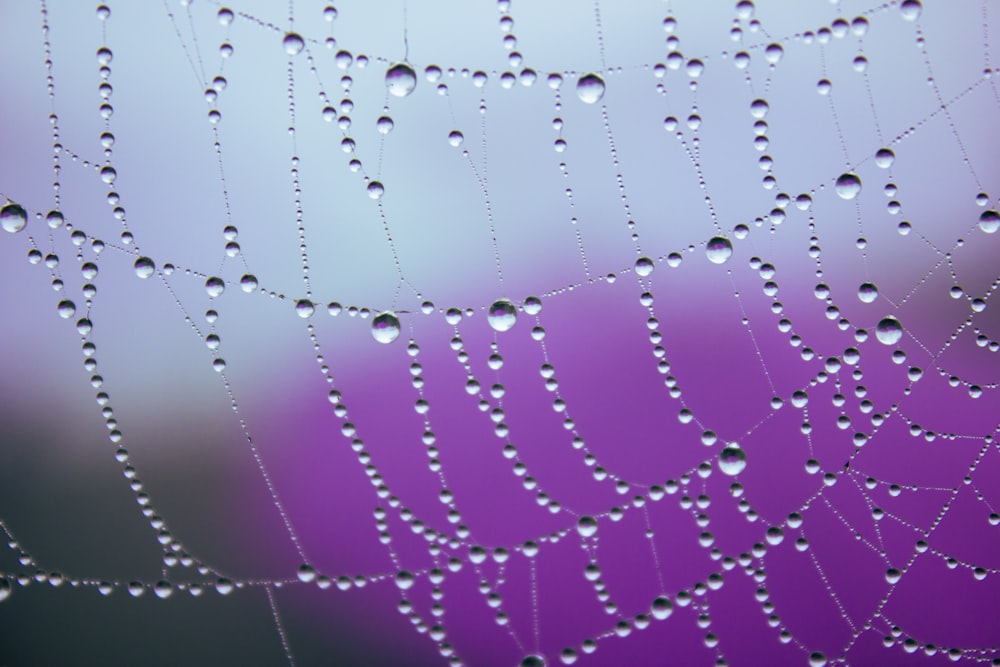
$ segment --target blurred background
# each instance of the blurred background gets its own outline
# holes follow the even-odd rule
[[[8,548],[0,549],[0,665],[750,665],[987,663],[999,657],[1000,452],[996,446],[1000,325],[990,304],[997,279],[998,105],[993,38],[1000,16],[995,2],[640,0],[626,2],[406,1],[85,3],[62,1],[5,3],[0,10],[3,104],[0,194],[7,198],[0,244],[0,519]],[[380,312],[394,312],[399,338],[383,345],[371,333]],[[501,298],[512,303],[516,324],[508,330],[487,316]]]

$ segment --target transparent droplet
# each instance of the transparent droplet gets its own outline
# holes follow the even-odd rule
[[[728,261],[731,257],[733,253],[732,243],[726,238],[721,236],[717,236],[710,239],[706,245],[706,257],[713,263],[718,264],[722,264]]]
[[[904,0],[900,5],[900,11],[903,18],[908,21],[916,21],[921,16],[922,10],[922,3],[918,0]]]
[[[217,17],[221,26],[227,26],[231,24],[234,19],[234,14],[231,9],[224,7],[217,12]]]
[[[873,283],[867,282],[861,284],[858,289],[858,299],[864,303],[872,303],[878,298],[878,287]]]
[[[893,585],[899,582],[903,574],[896,568],[891,568],[886,571],[885,578],[888,583]]]
[[[373,338],[380,343],[387,344],[391,343],[397,339],[400,333],[400,323],[398,318],[393,312],[387,311],[383,311],[374,317],[371,324]]]
[[[771,43],[765,49],[765,59],[771,64],[777,64],[782,59],[784,52],[783,47],[777,43]]]
[[[667,596],[661,596],[654,599],[651,606],[651,611],[654,618],[658,620],[665,620],[672,614],[673,608],[673,603]]]
[[[591,537],[596,534],[598,527],[598,521],[592,516],[587,515],[580,517],[577,523],[577,530],[581,537]]]
[[[148,257],[139,257],[134,263],[135,272],[138,277],[144,279],[151,277],[155,271],[155,263]]]
[[[838,196],[846,200],[854,199],[861,191],[862,184],[860,179],[856,174],[850,173],[845,173],[837,178],[835,185],[835,190]]]
[[[295,307],[297,315],[301,318],[306,319],[312,316],[315,311],[315,306],[310,300],[306,299],[297,300]]]
[[[400,62],[391,66],[387,71],[385,77],[385,82],[390,94],[396,97],[404,97],[412,93],[416,86],[417,78],[414,70],[408,63]]]
[[[283,39],[283,46],[286,53],[290,56],[294,56],[301,52],[305,48],[305,43],[302,37],[298,34],[294,32],[288,32]]]
[[[647,277],[654,271],[654,261],[647,257],[640,257],[635,263],[635,270],[637,274],[642,277]]]
[[[901,340],[903,333],[902,325],[899,321],[891,317],[886,317],[878,322],[876,329],[876,336],[879,341],[886,345],[893,345],[897,343]]]
[[[529,296],[524,300],[523,307],[525,313],[529,315],[536,315],[540,313],[542,308],[542,303],[539,297],[533,296]]]
[[[172,595],[174,590],[173,586],[169,581],[161,580],[154,585],[154,592],[156,596],[162,599],[166,599]]]
[[[809,667],[826,667],[827,663],[827,660],[824,654],[820,652],[812,652],[809,657]]]
[[[9,580],[5,577],[0,577],[0,602],[7,600],[11,594],[11,585]]]
[[[763,119],[769,111],[769,105],[767,101],[763,99],[755,99],[751,104],[750,110],[753,117],[757,119]]]
[[[53,229],[60,228],[64,222],[64,216],[60,211],[52,210],[47,214],[46,219],[48,226]]]
[[[533,654],[523,658],[520,663],[520,667],[546,667],[546,661],[541,655]]]
[[[746,467],[746,454],[738,445],[730,444],[725,447],[720,453],[718,461],[719,468],[724,474],[733,476],[740,474]]]
[[[240,285],[242,290],[247,293],[253,293],[258,287],[258,280],[253,274],[244,274],[240,280]]]
[[[316,579],[316,571],[314,567],[308,564],[301,564],[297,571],[297,578],[303,583],[310,583]]]
[[[225,290],[225,282],[219,277],[212,276],[207,279],[205,284],[206,292],[210,298],[214,298],[222,295]]]
[[[413,586],[415,579],[413,574],[408,571],[404,570],[396,573],[395,580],[396,586],[401,590],[407,590]]]
[[[875,155],[875,163],[879,168],[888,169],[894,163],[895,155],[891,149],[887,148],[882,148],[877,151]]]
[[[60,316],[65,319],[68,319],[74,316],[76,311],[74,302],[70,300],[61,300],[57,306],[57,311]]]
[[[0,209],[0,225],[6,231],[10,233],[16,233],[22,230],[26,226],[27,220],[27,214],[24,208],[17,204],[11,203]]]
[[[580,99],[585,103],[590,104],[594,104],[598,102],[602,99],[605,92],[605,83],[602,77],[594,73],[590,73],[583,76],[578,80],[577,87],[577,93]]]
[[[394,129],[394,122],[392,118],[388,116],[380,116],[376,122],[378,132],[383,135],[386,135]]]
[[[449,133],[448,138],[449,144],[454,147],[458,147],[462,144],[464,140],[464,135],[459,130],[454,130]]]
[[[990,234],[996,233],[1000,227],[1000,213],[992,209],[983,212],[980,216],[979,221],[980,229],[984,232]]]
[[[506,299],[500,299],[492,304],[489,309],[487,317],[489,325],[497,332],[506,332],[513,328],[516,323],[516,308],[510,300]]]
[[[385,190],[383,184],[379,181],[373,180],[367,185],[367,190],[369,197],[376,200],[381,198],[383,195]]]

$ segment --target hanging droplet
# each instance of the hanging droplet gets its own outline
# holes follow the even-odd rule
[[[301,318],[307,319],[313,315],[315,311],[315,306],[310,300],[306,299],[297,300],[295,307],[297,315]]]
[[[407,62],[400,62],[391,66],[387,71],[385,77],[385,82],[390,94],[396,97],[405,97],[412,93],[416,86],[417,78],[414,70]]]
[[[221,278],[213,276],[207,279],[205,285],[206,291],[209,297],[214,298],[223,295],[225,288],[225,283]]]
[[[404,591],[412,587],[415,582],[414,575],[408,571],[404,570],[397,573],[395,577],[395,581],[397,588]]]
[[[996,233],[1000,227],[1000,213],[992,209],[983,212],[980,216],[979,221],[980,229],[984,232],[990,234]]]
[[[75,304],[70,300],[61,300],[57,306],[57,313],[64,319],[68,319],[74,316],[76,311],[75,308]]]
[[[240,280],[240,285],[242,290],[247,293],[253,293],[258,287],[258,280],[253,274],[244,274]]]
[[[862,184],[861,180],[856,174],[850,173],[844,173],[836,179],[835,190],[838,196],[845,200],[853,200],[861,191]]]
[[[48,226],[53,229],[60,228],[64,222],[64,216],[60,211],[52,210],[47,214],[46,219]]]
[[[5,577],[0,577],[0,602],[7,600],[11,594],[11,588],[10,581]]]
[[[654,271],[654,261],[647,257],[640,257],[635,263],[635,270],[637,274],[642,277],[647,277]]]
[[[900,5],[900,11],[903,18],[908,21],[916,21],[921,16],[922,10],[922,3],[918,0],[904,0]]]
[[[290,56],[294,56],[300,53],[305,48],[305,43],[302,37],[298,34],[294,32],[288,32],[283,39],[283,46],[286,53]]]
[[[812,652],[809,657],[809,667],[826,667],[827,663],[827,660],[824,654],[820,652]]]
[[[721,452],[719,456],[718,463],[719,468],[725,475],[735,476],[741,473],[746,467],[747,460],[744,450],[734,443],[725,447]]]
[[[520,663],[520,667],[546,667],[546,661],[542,656],[535,654],[524,657]]]
[[[763,119],[769,111],[769,105],[766,100],[758,98],[752,101],[750,109],[752,116],[757,119]]]
[[[899,321],[891,317],[887,317],[878,322],[876,329],[876,336],[879,341],[886,345],[893,345],[897,343],[901,340],[903,333],[902,325]]]
[[[721,236],[717,236],[710,239],[706,245],[706,257],[713,263],[718,264],[722,264],[728,261],[731,257],[733,253],[732,243],[726,238]]]
[[[376,200],[380,199],[383,196],[385,189],[382,183],[376,180],[373,180],[368,183],[367,190],[369,197]]]
[[[858,289],[858,299],[864,303],[872,303],[878,298],[878,287],[873,283],[867,282],[861,284]]]
[[[374,317],[371,324],[373,338],[380,343],[387,344],[391,343],[397,339],[400,333],[400,323],[398,318],[393,312],[387,311],[383,311]]]
[[[148,257],[139,257],[134,263],[135,272],[138,277],[144,279],[151,277],[155,271],[155,263]]]
[[[510,300],[506,299],[500,299],[492,304],[489,309],[487,317],[489,325],[497,332],[506,332],[513,328],[516,323],[516,308]]]
[[[454,130],[449,133],[448,138],[449,144],[454,147],[459,147],[463,143],[464,139],[463,133],[457,130]]]
[[[784,54],[784,49],[779,43],[770,43],[765,49],[765,58],[771,65],[777,64],[782,58]]]
[[[580,99],[585,103],[590,104],[594,104],[602,100],[605,90],[605,83],[602,77],[594,73],[589,73],[579,79],[577,85],[577,93]]]
[[[304,562],[297,570],[297,578],[303,583],[310,583],[316,579],[316,571],[314,567]]]
[[[894,152],[888,148],[882,148],[877,151],[875,155],[875,162],[878,167],[884,169],[888,169],[893,165],[895,158]]]
[[[592,516],[587,515],[580,517],[577,523],[577,531],[581,537],[591,537],[596,534],[598,527],[598,521]]]
[[[26,226],[27,220],[27,215],[25,209],[18,204],[10,203],[0,209],[0,226],[9,233],[16,233],[22,230]]]
[[[658,620],[665,620],[672,614],[673,608],[673,603],[667,596],[661,596],[654,599],[651,606],[651,611],[654,618]]]
[[[394,129],[394,122],[392,118],[388,116],[380,116],[376,122],[378,132],[383,135],[386,135]]]
[[[169,581],[161,580],[154,585],[154,594],[161,599],[165,599],[171,596],[174,590],[173,586]]]

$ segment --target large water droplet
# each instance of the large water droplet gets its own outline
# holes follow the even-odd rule
[[[915,21],[920,17],[922,10],[922,3],[918,0],[904,0],[900,5],[900,11],[903,18],[908,21]]]
[[[878,167],[884,169],[891,167],[895,159],[895,154],[890,148],[880,148],[875,155],[875,162]]]
[[[387,71],[385,77],[385,82],[390,94],[396,97],[404,97],[412,93],[416,86],[417,78],[414,70],[408,63],[400,62],[391,66]]]
[[[11,591],[11,587],[10,583],[8,579],[4,577],[0,577],[0,603],[6,600],[10,597]]]
[[[706,257],[713,263],[718,264],[722,264],[728,261],[731,257],[733,253],[732,245],[728,238],[717,236],[710,239],[706,245]]]
[[[826,667],[827,663],[827,659],[823,653],[819,652],[812,652],[809,657],[809,667]]]
[[[496,331],[501,332],[508,331],[513,328],[516,323],[516,308],[510,300],[506,299],[500,299],[492,304],[489,309],[487,318],[490,326]]]
[[[635,270],[638,275],[642,277],[647,277],[654,271],[654,263],[649,257],[640,257],[635,264]]]
[[[873,283],[867,282],[860,285],[858,291],[858,296],[859,300],[865,303],[872,303],[878,298],[878,287]]]
[[[391,343],[397,339],[400,333],[400,323],[398,317],[392,312],[388,311],[384,311],[375,316],[372,321],[372,335],[375,340],[381,343],[386,344]]]
[[[536,654],[525,656],[520,663],[520,667],[546,667],[546,662],[544,658]]]
[[[151,277],[155,272],[155,263],[148,257],[139,257],[134,263],[135,272],[138,277],[144,279]]]
[[[367,190],[369,197],[373,199],[380,199],[383,195],[385,190],[383,184],[379,181],[373,180],[368,183]]]
[[[667,596],[660,596],[653,600],[651,607],[651,612],[655,619],[660,620],[664,620],[672,614],[673,608],[673,603]]]
[[[847,172],[838,177],[835,184],[835,190],[838,196],[846,200],[854,199],[861,191],[862,184],[860,178],[855,174]]]
[[[315,311],[315,305],[308,299],[302,299],[297,301],[295,306],[296,312],[300,318],[306,319],[312,316]]]
[[[240,285],[242,290],[247,293],[253,293],[258,287],[258,280],[253,274],[244,274],[240,280]]]
[[[724,474],[732,476],[740,474],[746,467],[747,460],[745,452],[737,444],[730,444],[722,450],[719,456],[718,463],[719,468]]]
[[[980,216],[979,221],[979,225],[982,231],[989,234],[996,233],[1000,227],[1000,213],[992,209],[983,212]]]
[[[10,203],[0,209],[0,226],[9,233],[16,233],[22,230],[26,226],[27,220],[27,215],[25,209],[18,204]]]
[[[214,298],[222,295],[225,290],[225,282],[221,278],[213,276],[207,279],[205,285],[206,291],[209,297]]]
[[[283,46],[286,52],[290,56],[294,56],[301,52],[305,48],[305,43],[302,37],[298,34],[294,32],[288,32],[283,39]]]
[[[594,104],[598,102],[602,99],[605,92],[605,83],[602,77],[594,73],[590,73],[585,75],[578,80],[577,87],[577,94],[582,101],[588,104]]]
[[[577,525],[577,530],[581,537],[591,537],[596,534],[598,527],[597,520],[592,516],[586,515],[579,518]]]
[[[887,317],[878,322],[876,329],[876,336],[879,341],[886,345],[893,345],[897,343],[901,340],[903,333],[902,325],[899,321],[891,317]]]

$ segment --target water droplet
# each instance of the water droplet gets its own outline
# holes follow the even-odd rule
[[[308,564],[301,564],[297,571],[297,578],[303,583],[309,583],[315,580],[316,576],[316,572],[314,567]]]
[[[897,568],[891,568],[886,571],[885,578],[888,583],[893,585],[899,582],[901,578],[902,574]]]
[[[169,581],[161,580],[154,585],[154,592],[156,596],[162,599],[166,599],[172,595],[174,590],[173,586]]]
[[[838,196],[845,200],[850,200],[855,198],[861,191],[861,179],[855,174],[847,172],[837,178],[835,185],[835,190]]]
[[[533,296],[529,296],[524,300],[523,307],[525,313],[529,315],[536,315],[540,313],[542,308],[542,303],[539,297]]]
[[[635,261],[635,270],[638,275],[642,277],[647,277],[654,271],[654,261],[647,257],[641,257]]]
[[[661,596],[654,599],[651,606],[651,612],[655,619],[660,620],[665,620],[672,614],[673,608],[673,603],[667,596]]]
[[[405,97],[412,93],[416,86],[417,78],[414,70],[408,63],[400,62],[391,66],[387,71],[385,77],[385,82],[390,94],[396,97]]]
[[[0,577],[0,602],[7,600],[11,594],[11,585],[9,581],[6,577]]]
[[[415,581],[414,576],[411,572],[404,570],[397,573],[395,577],[395,581],[397,588],[404,591],[412,587]]]
[[[765,49],[765,58],[771,65],[777,64],[782,59],[784,52],[783,47],[777,43],[771,43]]]
[[[116,171],[113,167],[109,166],[104,166],[100,171],[100,176],[102,181],[106,184],[110,185],[114,183],[116,179],[117,175]]]
[[[605,83],[602,77],[594,73],[590,73],[585,75],[578,80],[577,87],[577,93],[580,99],[585,103],[590,104],[594,104],[598,102],[602,99],[605,92]]]
[[[891,317],[887,317],[878,322],[876,329],[876,336],[880,342],[886,345],[893,345],[897,343],[901,340],[903,333],[902,325],[899,321]]]
[[[61,300],[57,306],[57,311],[60,316],[65,319],[69,319],[75,315],[75,304],[70,300]]]
[[[769,105],[767,101],[763,99],[755,99],[751,104],[750,110],[753,117],[757,119],[763,119],[769,111]]]
[[[500,332],[508,331],[513,328],[516,323],[516,309],[513,303],[507,299],[500,299],[493,303],[489,308],[487,317],[489,324],[495,331]]]
[[[234,19],[234,14],[231,9],[224,7],[217,12],[217,16],[219,23],[223,26],[227,26],[231,24]]]
[[[872,303],[878,298],[878,287],[873,283],[867,282],[861,284],[858,289],[858,299],[864,303]]]
[[[225,290],[225,283],[221,278],[213,276],[207,279],[205,285],[206,291],[209,297],[215,298],[222,295]]]
[[[283,46],[286,53],[290,56],[294,56],[301,52],[305,48],[305,43],[302,37],[298,33],[290,32],[283,37]]]
[[[591,537],[596,534],[598,527],[597,520],[592,516],[581,516],[577,523],[577,530],[581,537]]]
[[[718,264],[722,264],[728,261],[731,257],[733,253],[732,243],[726,238],[721,236],[717,236],[710,239],[706,245],[706,257],[713,263]]]
[[[140,582],[136,581],[133,581],[128,584],[127,589],[129,594],[133,597],[139,597],[143,595],[145,591],[144,585]]]
[[[383,184],[379,181],[373,180],[368,183],[367,190],[369,197],[376,200],[380,199],[383,195],[385,190]]]
[[[980,216],[979,221],[979,226],[983,232],[991,234],[996,233],[1000,227],[1000,213],[992,209],[983,212]]]
[[[18,204],[10,203],[0,209],[0,226],[9,233],[16,233],[22,230],[26,226],[27,220],[27,215],[25,209]]]
[[[736,5],[737,18],[744,20],[748,20],[753,17],[755,7],[753,2],[750,0],[740,0]]]
[[[46,216],[47,223],[51,229],[55,229],[60,228],[64,222],[64,216],[60,211],[52,210]]]
[[[301,318],[306,319],[312,316],[315,311],[315,306],[310,300],[306,299],[297,300],[295,308],[297,315]]]
[[[449,133],[448,140],[450,145],[454,147],[458,147],[462,144],[464,140],[464,136],[459,130],[454,130]]]
[[[546,667],[546,662],[544,658],[536,654],[525,656],[520,663],[520,667]]]
[[[244,274],[240,280],[240,285],[242,290],[247,293],[253,293],[258,287],[258,280],[253,274]]]
[[[134,268],[136,275],[140,278],[145,279],[151,277],[155,271],[155,263],[148,257],[139,257],[134,263]]]
[[[916,21],[921,16],[922,10],[922,3],[918,0],[904,0],[900,5],[900,11],[904,20],[911,21]]]
[[[392,118],[388,116],[380,116],[376,122],[378,132],[383,135],[386,135],[394,129],[394,122]]]
[[[884,169],[891,167],[895,159],[895,154],[890,148],[880,148],[875,155],[875,162],[878,167]]]
[[[729,444],[721,452],[719,456],[718,463],[719,468],[724,474],[732,476],[740,474],[746,467],[747,460],[745,452],[736,444]]]
[[[397,339],[400,333],[400,323],[398,318],[393,312],[387,311],[383,311],[374,317],[371,324],[373,338],[380,343],[387,344],[391,343]]]

